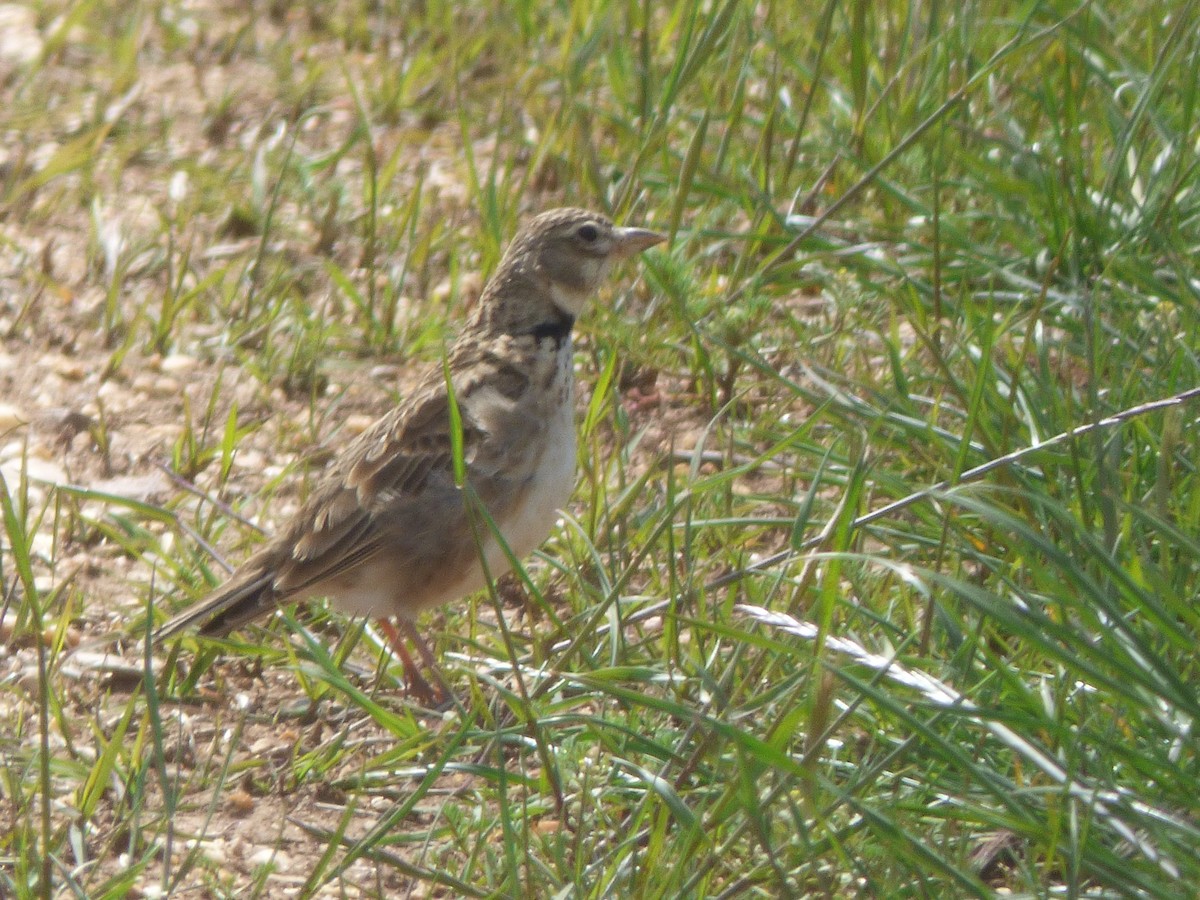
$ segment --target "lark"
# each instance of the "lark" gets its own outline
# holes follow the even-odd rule
[[[154,635],[159,641],[193,628],[207,636],[223,636],[295,600],[327,598],[349,614],[376,619],[403,663],[410,687],[427,699],[436,697],[406,649],[396,626],[420,649],[425,663],[436,672],[430,652],[413,624],[422,611],[464,597],[511,569],[511,560],[525,558],[547,538],[576,484],[572,328],[616,261],[633,256],[665,239],[649,229],[616,226],[604,215],[568,207],[536,215],[515,237],[442,365],[432,366],[405,401],[385,414],[338,453],[298,512],[214,592],[166,622]]]

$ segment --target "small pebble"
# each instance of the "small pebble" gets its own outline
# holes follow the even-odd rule
[[[161,370],[166,373],[176,375],[182,374],[191,371],[197,364],[197,359],[183,354],[171,354],[162,359],[161,364]]]

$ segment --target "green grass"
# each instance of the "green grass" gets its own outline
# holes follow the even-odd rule
[[[1189,896],[1200,881],[1198,450],[1194,400],[1108,417],[1200,386],[1200,45],[1197,3],[614,3],[113,4],[29,3],[30,56],[0,59],[0,407],[3,528],[0,532],[0,897],[251,896],[710,897]],[[227,640],[143,649],[148,623],[198,597],[249,550],[288,514],[338,442],[405,393],[417,368],[434,362],[520,221],[533,211],[570,202],[668,231],[673,241],[622,272],[581,326],[580,484],[562,525],[517,578],[426,618],[460,704],[442,716],[412,706],[375,631],[322,608],[302,608]]]

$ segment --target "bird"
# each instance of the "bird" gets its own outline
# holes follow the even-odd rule
[[[534,216],[517,232],[441,364],[430,366],[409,395],[336,453],[299,510],[215,590],[158,626],[151,639],[157,643],[194,629],[202,636],[222,637],[296,600],[327,598],[346,613],[375,620],[402,662],[409,691],[431,701],[442,700],[445,691],[431,689],[403,643],[402,631],[445,687],[431,652],[414,625],[419,613],[472,594],[544,543],[574,490],[576,453],[572,327],[616,263],[663,242],[666,236],[646,228],[617,226],[605,215],[578,208],[559,208]]]

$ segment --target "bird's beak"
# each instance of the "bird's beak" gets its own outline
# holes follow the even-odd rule
[[[666,236],[650,230],[630,227],[618,227],[613,230],[614,241],[613,254],[622,258],[634,255],[666,240]]]

